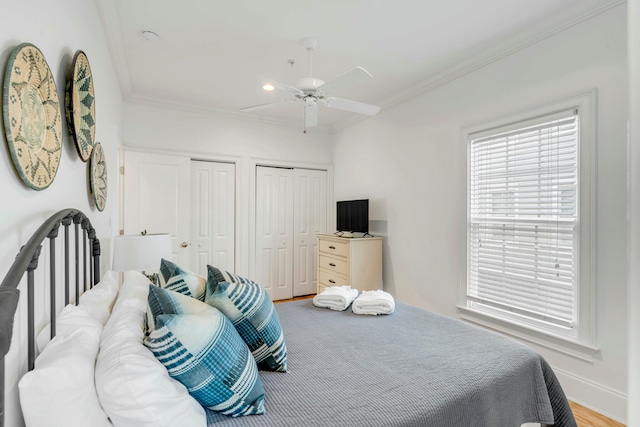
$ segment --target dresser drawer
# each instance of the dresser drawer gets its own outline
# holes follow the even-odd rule
[[[349,274],[349,265],[346,259],[339,258],[322,255],[319,255],[319,261],[318,268],[323,269],[346,276]]]
[[[328,253],[340,256],[347,257],[349,252],[349,242],[347,241],[341,242],[332,240],[319,239],[319,251],[321,252]]]
[[[318,282],[319,286],[329,287],[330,286],[340,286],[349,285],[347,277],[327,271],[321,270],[320,269],[319,274]]]

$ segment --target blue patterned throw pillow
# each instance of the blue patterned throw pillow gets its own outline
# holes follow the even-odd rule
[[[160,315],[165,314],[193,314],[208,310],[210,306],[201,301],[195,299],[178,292],[150,285],[147,299],[148,303],[147,312],[147,329],[150,331],[155,329],[156,318]]]
[[[192,272],[182,269],[174,263],[162,258],[160,266],[159,284],[163,288],[178,292],[199,300],[204,302],[206,283],[206,279]]]
[[[283,333],[275,308],[269,296],[261,286],[252,281],[218,269],[208,265],[208,277],[205,302],[221,311],[232,323],[251,351],[260,369],[274,371],[287,372],[287,351]]]
[[[183,384],[192,396],[204,407],[232,417],[265,413],[264,390],[255,360],[244,342],[228,319],[216,309],[198,301],[191,300],[205,307],[197,307],[198,312],[177,314],[159,314],[155,316],[155,329],[145,338],[144,342],[154,355],[167,369],[170,376]],[[170,301],[166,300],[160,303],[166,308],[172,305]],[[160,299],[171,291],[160,290]],[[178,301],[187,297],[176,293]],[[180,306],[177,310],[188,310],[188,307]]]

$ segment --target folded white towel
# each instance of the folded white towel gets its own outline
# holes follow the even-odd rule
[[[390,314],[394,312],[395,308],[395,302],[393,297],[388,293],[382,290],[374,290],[372,291],[363,291],[353,303],[352,308],[353,313],[358,314],[378,315],[379,314]]]
[[[349,286],[332,286],[324,289],[321,293],[316,295],[313,299],[313,304],[318,307],[327,308],[340,311],[345,311],[358,295],[358,289],[353,289]]]

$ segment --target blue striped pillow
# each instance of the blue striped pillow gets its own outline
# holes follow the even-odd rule
[[[174,263],[162,258],[160,266],[160,273],[159,277],[160,285],[163,288],[178,292],[199,300],[204,302],[206,283],[206,279],[194,273],[182,269]]]
[[[204,407],[232,417],[265,413],[264,389],[258,373],[257,365],[248,348],[228,319],[216,309],[200,302],[193,300],[203,306],[199,312],[178,314],[159,314],[155,316],[155,329],[145,338],[144,343],[167,369],[170,376],[183,384],[192,396]],[[172,301],[188,298],[176,293],[181,297]],[[185,306],[178,309],[184,310]]]
[[[175,291],[154,286],[149,286],[149,291],[147,299],[148,304],[147,311],[147,326],[148,332],[156,328],[155,323],[157,316],[164,314],[193,314],[208,310],[210,306],[200,301]]]
[[[208,265],[208,277],[205,302],[221,311],[232,323],[251,351],[260,369],[274,371],[287,372],[287,350],[281,325],[273,304],[269,296],[261,286],[252,281],[218,269]]]

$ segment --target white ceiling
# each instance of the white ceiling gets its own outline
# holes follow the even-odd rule
[[[97,0],[125,99],[134,102],[148,102],[212,113],[230,114],[302,127],[302,104],[289,104],[250,113],[241,113],[239,108],[280,100],[283,95],[261,91],[257,75],[264,75],[291,85],[308,74],[308,55],[300,43],[303,38],[312,36],[319,40],[313,56],[313,77],[327,81],[357,66],[362,66],[375,76],[369,82],[335,95],[388,108],[393,105],[524,46],[618,4],[624,0],[262,0]],[[319,113],[320,130],[340,129],[366,116],[321,107]],[[150,30],[160,35],[156,41],[148,41],[142,35],[142,30]]]

